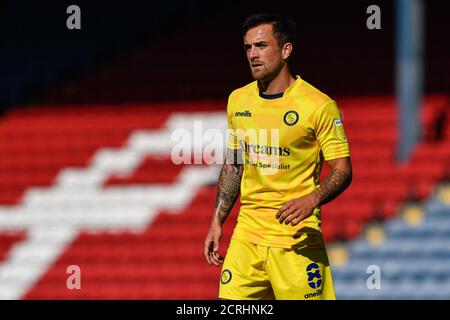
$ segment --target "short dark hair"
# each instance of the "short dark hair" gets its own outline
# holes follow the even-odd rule
[[[285,43],[290,43],[294,44],[295,38],[295,22],[288,18],[280,15],[272,14],[267,14],[263,13],[249,16],[245,21],[243,25],[243,36],[245,36],[249,29],[253,28],[262,24],[272,24],[275,37],[277,38],[281,48]]]

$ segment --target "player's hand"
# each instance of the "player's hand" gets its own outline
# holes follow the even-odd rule
[[[205,240],[204,247],[204,255],[206,260],[210,266],[212,265],[219,266],[223,262],[223,258],[219,254],[219,242],[221,238],[222,232],[222,227],[220,222],[214,219],[211,223],[208,233]]]
[[[302,197],[290,200],[284,204],[276,214],[276,219],[278,219],[280,223],[290,224],[293,226],[295,226],[303,220],[310,216],[318,205],[318,202],[316,198],[313,194],[309,194],[309,195]]]

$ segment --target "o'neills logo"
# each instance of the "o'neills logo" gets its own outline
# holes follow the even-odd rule
[[[286,147],[274,147],[265,145],[253,144],[248,144],[244,141],[240,142],[243,146],[246,153],[251,153],[268,155],[281,156],[290,156],[290,148]]]
[[[312,293],[308,293],[304,295],[304,298],[307,299],[316,297],[321,295],[322,294],[322,290],[320,289]]]
[[[252,115],[252,113],[248,110],[243,111],[245,112],[235,112],[234,116],[235,115],[237,117],[251,117]]]

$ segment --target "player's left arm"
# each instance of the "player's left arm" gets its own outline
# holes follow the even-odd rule
[[[311,215],[316,207],[327,203],[331,201],[341,194],[344,190],[348,188],[352,180],[352,166],[350,157],[345,157],[327,161],[327,163],[330,167],[330,172],[319,188],[310,194],[302,197],[290,200],[284,204],[282,208],[277,213],[276,218],[281,223],[290,224],[294,226]]]
[[[312,193],[312,195],[316,200],[318,206],[325,204],[331,201],[341,194],[342,192],[350,186],[352,179],[352,166],[350,157],[344,157],[346,158],[341,158],[327,161],[330,168],[330,172],[322,184],[317,190]]]

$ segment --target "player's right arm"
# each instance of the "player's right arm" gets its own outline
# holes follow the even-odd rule
[[[218,255],[219,243],[222,233],[222,226],[232,209],[239,195],[243,170],[241,149],[227,149],[227,155],[219,176],[218,183],[215,209],[215,213],[212,217],[210,227],[207,234],[204,245],[204,256],[209,265],[213,265],[217,266],[224,260]]]

